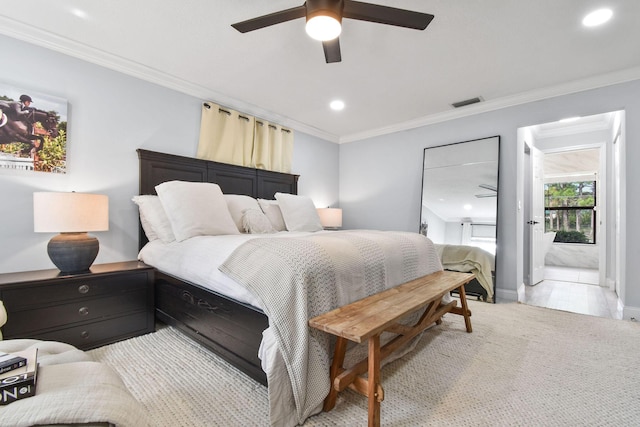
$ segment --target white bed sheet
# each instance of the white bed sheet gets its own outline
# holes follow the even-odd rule
[[[256,238],[281,237],[297,237],[312,234],[308,232],[281,232],[273,234],[248,234],[194,237],[181,242],[172,242],[167,244],[158,239],[146,244],[140,252],[138,258],[146,264],[150,265],[163,272],[214,291],[246,304],[263,309],[259,300],[245,288],[218,270],[219,265],[223,263],[236,248],[248,240]]]

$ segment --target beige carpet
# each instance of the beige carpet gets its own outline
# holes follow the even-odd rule
[[[427,331],[416,351],[384,368],[382,374],[385,398],[382,404],[382,426],[640,426],[640,325],[634,322],[605,319],[512,303],[495,305],[471,301],[473,334],[466,334],[462,317],[448,314],[441,325]],[[158,332],[90,351],[94,358],[116,368],[134,395],[148,410],[153,424],[159,426],[268,426],[268,406],[266,389],[172,328],[162,328]],[[350,391],[342,392],[335,410],[309,418],[304,426],[366,426],[367,413],[366,399]]]

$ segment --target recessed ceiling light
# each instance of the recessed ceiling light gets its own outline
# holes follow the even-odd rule
[[[466,204],[462,207],[466,210],[470,210],[472,209],[472,205],[468,204]]]
[[[592,12],[585,16],[582,22],[584,26],[591,27],[598,26],[603,24],[610,20],[613,14],[611,9],[604,8]]]
[[[86,19],[88,18],[88,14],[84,11],[76,8],[72,9],[71,8],[71,13],[76,16],[82,19]]]
[[[343,101],[339,100],[335,100],[330,103],[330,108],[336,111],[340,111],[340,110],[344,109],[345,105]]]

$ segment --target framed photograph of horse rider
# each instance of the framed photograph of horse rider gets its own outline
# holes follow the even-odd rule
[[[0,169],[25,170],[53,173],[66,173],[67,135],[67,101],[57,97],[39,93],[26,88],[16,87],[0,82]]]

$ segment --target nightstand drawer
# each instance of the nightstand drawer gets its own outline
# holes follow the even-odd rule
[[[52,341],[57,341],[64,342],[85,350],[153,331],[154,325],[149,324],[149,316],[146,312],[141,312],[108,320],[91,323],[69,328],[62,329],[47,333],[41,333],[33,335],[29,335],[30,338]]]
[[[73,279],[68,278],[58,283],[50,283],[40,286],[16,287],[2,291],[2,296],[5,305],[10,306],[12,311],[19,310],[24,307],[38,306],[77,299],[94,298],[98,296],[107,294],[112,295],[122,292],[126,292],[138,289],[142,290],[147,287],[148,277],[146,272],[133,272],[126,274],[120,274],[114,277],[89,277]]]
[[[146,308],[149,296],[146,288],[132,292],[120,293],[116,295],[78,301],[52,306],[34,308],[27,310],[17,310],[11,302],[7,303],[8,310],[10,310],[10,321],[4,326],[4,332],[7,337],[23,337],[35,331],[41,331],[82,322],[88,322],[108,317],[112,317]]]

